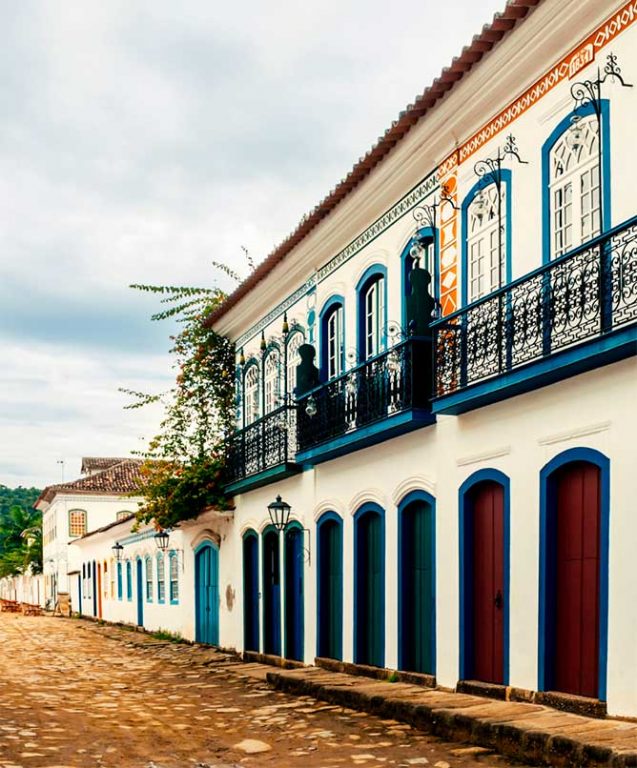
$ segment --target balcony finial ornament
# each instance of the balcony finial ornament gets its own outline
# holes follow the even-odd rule
[[[260,348],[262,352],[266,352],[265,351],[267,347],[264,332],[263,330],[261,334]]]
[[[239,364],[240,366],[244,366],[246,361],[243,346],[240,351],[239,360]]]
[[[284,337],[288,335],[289,333],[289,325],[288,321],[287,312],[285,312],[283,318],[282,333]]]

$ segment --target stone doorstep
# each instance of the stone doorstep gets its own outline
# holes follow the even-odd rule
[[[631,723],[589,717],[556,710],[536,703],[490,700],[467,693],[449,693],[404,683],[374,682],[340,672],[327,673],[316,668],[307,668],[290,671],[268,671],[267,682],[277,690],[311,695],[331,703],[373,713],[382,717],[405,721],[420,729],[429,731],[443,738],[465,741],[496,750],[515,759],[543,765],[582,768],[586,766],[610,766],[617,768],[637,765],[637,726]]]

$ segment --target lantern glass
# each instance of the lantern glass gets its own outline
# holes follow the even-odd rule
[[[154,534],[154,537],[157,548],[164,553],[168,548],[169,540],[169,532],[165,530],[161,530]]]
[[[271,521],[275,528],[279,531],[283,530],[288,526],[291,510],[290,505],[283,501],[280,495],[277,495],[276,500],[268,505],[268,510]]]
[[[122,557],[122,553],[124,548],[119,542],[117,542],[113,545],[112,550],[113,554],[118,562],[120,562]]]

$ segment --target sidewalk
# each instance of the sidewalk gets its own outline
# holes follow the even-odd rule
[[[637,724],[610,719],[598,719],[562,712],[536,704],[500,701],[459,693],[449,693],[404,683],[393,683],[324,670],[316,666],[290,670],[272,670],[267,673],[267,682],[277,690],[299,695],[309,695],[324,701],[373,714],[382,718],[402,721],[447,740],[462,741],[491,749],[517,760],[537,765],[585,767],[590,766],[611,766],[615,768],[637,765]]]

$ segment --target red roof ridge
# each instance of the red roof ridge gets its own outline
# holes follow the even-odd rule
[[[51,502],[57,493],[82,493],[108,495],[125,495],[135,490],[140,468],[142,463],[140,459],[131,458],[122,460],[118,463],[99,471],[76,480],[47,486],[41,493],[34,505],[35,507],[42,501]]]
[[[355,189],[435,103],[461,79],[484,55],[492,50],[516,25],[528,15],[529,11],[539,5],[544,0],[508,0],[503,11],[495,14],[491,23],[485,24],[482,29],[451,63],[415,100],[404,109],[379,139],[358,161],[344,178],[309,213],[304,214],[296,228],[282,241],[206,320],[206,325],[210,326],[228,312],[304,239],[341,201]]]

